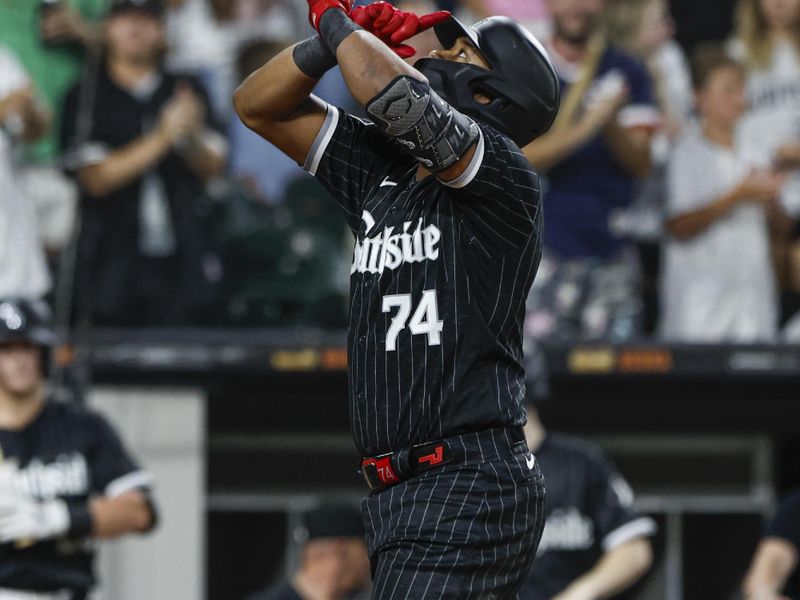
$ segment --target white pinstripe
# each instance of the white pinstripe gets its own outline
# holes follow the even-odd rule
[[[450,536],[447,543],[452,543],[458,521],[462,514],[466,503],[474,488],[479,475],[480,474],[476,472],[467,494],[463,497],[458,514],[455,519],[451,528]],[[426,597],[429,588],[433,580],[433,576],[432,574],[424,591],[423,597]],[[448,574],[442,587],[445,587],[452,574],[453,570],[451,570]],[[433,572],[435,572],[437,567],[441,564],[441,554],[434,567]],[[474,516],[470,523],[468,531],[471,532],[472,526],[474,523]],[[456,563],[461,550],[460,546],[456,558]],[[443,512],[446,504],[443,505]]]
[[[517,536],[517,519],[519,511],[513,511],[512,532],[512,538]],[[511,548],[510,545],[507,549],[507,553],[502,565],[498,569],[499,572],[505,569],[508,562],[512,555]],[[514,505],[517,506],[519,502],[519,498],[518,493],[519,489],[516,484],[514,487]],[[511,469],[508,467],[510,478],[513,479],[513,473],[511,473]]]
[[[374,220],[373,233],[389,227],[401,234],[403,222],[434,224],[440,231],[439,259],[407,264],[374,275],[355,271],[351,278],[350,325],[352,329],[350,355],[351,422],[357,446],[363,454],[376,454],[451,434],[454,428],[467,425],[477,428],[520,425],[525,415],[518,404],[524,384],[521,348],[521,317],[538,256],[538,191],[534,175],[522,167],[524,158],[490,128],[482,128],[485,156],[472,181],[459,190],[447,189],[431,178],[416,182],[414,165],[377,137],[377,131],[343,114],[319,156],[316,173],[345,212],[350,227],[360,239],[362,235],[361,212],[365,206]],[[511,568],[522,560],[513,553],[530,543],[535,521],[530,521],[531,488],[522,493],[515,479],[521,476],[519,466],[506,466],[500,473],[490,461],[491,469],[481,472],[479,467],[466,466],[421,476],[411,494],[406,483],[365,500],[365,513],[370,529],[370,547],[376,566],[375,599],[433,596],[450,583],[471,597],[492,589],[503,595],[517,584]],[[430,350],[426,338],[401,329],[393,362],[382,347],[391,316],[377,309],[382,293],[409,294],[416,304],[422,290],[436,290],[444,326],[438,353]],[[487,391],[485,399],[472,400],[463,387],[466,378]],[[481,561],[480,573],[456,574],[460,560]],[[461,542],[475,538],[487,538],[487,550],[471,551]],[[495,480],[497,492],[489,494],[482,479],[487,476]],[[388,174],[399,185],[381,188],[377,183]],[[474,435],[482,462],[493,450],[482,446]],[[411,562],[425,565],[424,573],[407,572]],[[469,424],[471,410],[484,421]],[[477,510],[470,496],[482,493]],[[446,531],[437,525],[443,520],[451,523]],[[441,502],[438,518],[433,501]],[[354,397],[360,391],[365,395],[363,401]],[[363,285],[371,277],[373,287]],[[493,439],[495,456],[500,451]],[[390,212],[392,204],[401,210]]]
[[[461,473],[459,470],[454,478],[446,497],[442,502],[441,509],[437,521],[441,521],[453,491]],[[405,597],[405,600],[409,600],[409,594],[419,572],[417,569],[414,573],[409,584],[409,588]],[[425,559],[429,554],[431,547],[430,545],[426,548],[420,562],[424,562]],[[433,576],[434,570],[431,570],[431,576],[425,589],[426,593],[429,588]],[[426,512],[427,514],[427,509],[430,505],[430,497],[429,497],[426,508]],[[457,521],[454,521],[454,528]],[[439,562],[435,563],[438,567]],[[463,502],[461,507],[463,510]]]

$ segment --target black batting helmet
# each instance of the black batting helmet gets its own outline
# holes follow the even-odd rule
[[[49,307],[44,301],[15,298],[0,299],[0,343],[26,342],[46,348],[53,346],[56,342],[56,337],[51,324],[51,313]]]
[[[450,48],[459,37],[467,37],[482,54],[491,67],[489,71],[473,65],[433,58],[420,59],[414,66],[427,77],[432,87],[450,104],[462,112],[501,131],[521,147],[547,131],[553,123],[558,111],[560,99],[559,81],[546,51],[537,39],[521,25],[506,17],[494,16],[483,20],[468,28],[453,17],[435,26],[436,35],[445,48]],[[477,92],[491,100],[489,104],[482,104],[474,99]]]

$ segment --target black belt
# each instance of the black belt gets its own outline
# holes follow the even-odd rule
[[[520,426],[511,428],[492,429],[450,437],[437,441],[425,443],[372,457],[361,459],[361,472],[370,490],[380,490],[414,477],[424,472],[450,464],[463,464],[491,460],[527,451],[523,430]]]

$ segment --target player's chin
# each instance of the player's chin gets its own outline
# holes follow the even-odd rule
[[[14,368],[5,369],[0,375],[0,389],[13,396],[16,396],[32,390],[38,379],[33,369],[28,365],[14,365]]]

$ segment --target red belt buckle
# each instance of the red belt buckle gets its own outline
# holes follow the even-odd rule
[[[377,457],[364,459],[361,464],[362,472],[368,485],[371,489],[375,489],[396,484],[400,482],[399,478],[392,467],[391,462],[392,454]]]
[[[439,445],[432,446],[428,445],[427,448],[430,452],[432,449],[432,453],[417,457],[417,464],[421,466],[425,463],[427,463],[429,467],[437,466],[445,462],[445,448],[444,444],[437,444]],[[449,455],[447,459],[449,462]]]
[[[452,462],[453,456],[449,443],[445,440],[441,441],[422,444],[418,445],[411,449],[410,454],[410,468],[413,473],[418,474],[431,469],[441,467]]]

